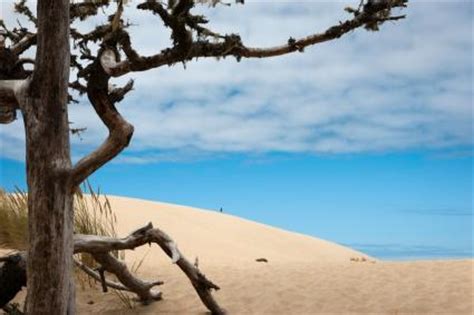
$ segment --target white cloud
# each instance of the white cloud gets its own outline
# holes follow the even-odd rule
[[[410,2],[407,20],[385,25],[380,32],[374,33],[358,30],[336,41],[307,49],[305,53],[264,60],[244,60],[238,64],[233,58],[219,61],[202,59],[188,64],[186,70],[180,65],[130,75],[137,80],[135,90],[120,106],[120,110],[135,126],[136,132],[131,146],[122,158],[123,162],[145,162],[182,159],[237,152],[304,152],[327,153],[388,151],[423,148],[437,149],[472,145],[472,49],[471,6],[469,1],[447,2]],[[275,2],[253,1],[241,6],[198,9],[209,15],[211,27],[219,31],[240,33],[245,43],[255,46],[269,46],[325,28],[345,18],[344,6],[359,1],[333,2]],[[128,17],[139,26],[132,27],[133,43],[142,54],[151,54],[169,45],[169,36],[157,17],[129,8]],[[107,133],[90,106],[85,103],[71,108],[71,119],[78,126],[89,127],[81,142],[74,137],[75,157],[83,154],[99,144]],[[21,123],[0,127],[1,155],[20,159],[23,155],[17,148],[22,146]]]

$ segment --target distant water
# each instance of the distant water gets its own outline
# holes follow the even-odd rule
[[[402,261],[406,260],[445,259],[470,259],[474,258],[472,248],[451,248],[439,246],[421,245],[382,244],[341,244],[350,247],[374,257],[384,260],[391,260]]]

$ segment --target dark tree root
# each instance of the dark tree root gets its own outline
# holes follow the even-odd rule
[[[4,309],[11,314],[11,308],[8,304],[16,295],[22,288],[26,286],[26,253],[16,253],[0,258],[0,309]]]

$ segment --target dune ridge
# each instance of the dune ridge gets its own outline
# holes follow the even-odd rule
[[[169,233],[184,254],[191,260],[198,256],[200,269],[222,289],[214,294],[220,304],[232,314],[434,314],[473,314],[473,259],[401,262],[386,262],[375,259],[352,249],[320,239],[286,231],[219,212],[169,204],[115,196],[109,196],[110,202],[118,220],[117,232],[122,237],[149,222]],[[146,256],[139,273],[142,278],[165,281],[161,288],[165,300],[146,306],[139,305],[133,310],[126,309],[112,293],[104,294],[96,290],[83,290],[79,287],[77,301],[79,314],[206,314],[206,310],[199,300],[187,278],[170,261],[158,247],[144,247],[126,253],[126,260],[130,265]],[[256,258],[264,258],[269,262],[257,262]],[[353,261],[363,256],[366,261]],[[24,292],[16,300],[20,301],[24,296]]]
[[[335,243],[305,235],[287,231],[217,211],[209,210],[158,202],[146,201],[136,199],[111,196],[110,199],[114,210],[118,218],[118,229],[119,235],[125,235],[140,226],[150,221],[171,235],[185,253],[191,257],[200,256],[209,263],[229,263],[233,264],[242,261],[253,261],[257,258],[264,257],[271,261],[278,262],[299,262],[303,261],[322,262],[346,262],[352,257],[370,257],[362,253]],[[139,212],[139,216],[135,215],[135,210]]]

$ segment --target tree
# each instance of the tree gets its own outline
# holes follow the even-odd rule
[[[17,111],[21,111],[26,133],[26,158],[29,199],[29,243],[27,273],[28,294],[25,310],[31,314],[74,314],[74,286],[72,274],[74,243],[73,226],[72,195],[83,181],[127,147],[135,129],[120,113],[115,106],[133,89],[133,81],[120,88],[110,88],[110,80],[131,73],[188,62],[198,58],[211,57],[221,58],[232,57],[239,61],[243,58],[265,58],[303,51],[306,47],[336,39],[358,28],[377,31],[384,22],[403,19],[405,15],[392,15],[392,9],[406,7],[408,0],[361,0],[357,8],[346,8],[350,18],[323,31],[300,39],[290,38],[280,46],[268,48],[256,48],[245,46],[238,34],[219,34],[206,27],[207,17],[192,13],[196,3],[207,3],[214,6],[224,3],[219,0],[170,0],[165,4],[158,0],[143,0],[136,7],[156,15],[171,32],[172,46],[150,56],[143,56],[134,49],[127,28],[131,25],[121,19],[124,8],[123,1],[98,0],[71,3],[67,0],[38,0],[36,15],[27,7],[26,0],[20,0],[15,7],[17,12],[27,17],[37,28],[33,31],[22,27],[10,29],[0,20],[3,33],[0,37],[0,122],[6,124],[15,120]],[[68,103],[75,102],[72,91],[86,95],[97,114],[110,132],[106,140],[94,151],[72,165],[70,155],[69,133],[79,131],[70,129],[68,118]],[[84,20],[101,13],[99,9],[108,7],[115,4],[117,8],[105,24],[83,33],[71,26],[77,20]],[[34,60],[22,58],[22,54],[32,46],[36,46],[36,56]],[[95,257],[104,265],[111,264],[109,256]],[[24,70],[25,63],[33,64],[33,70]],[[176,256],[172,248],[163,249],[171,256]],[[71,54],[70,39],[77,48]],[[74,70],[76,78],[70,78],[70,69]],[[131,234],[131,238],[146,235],[144,234]]]

